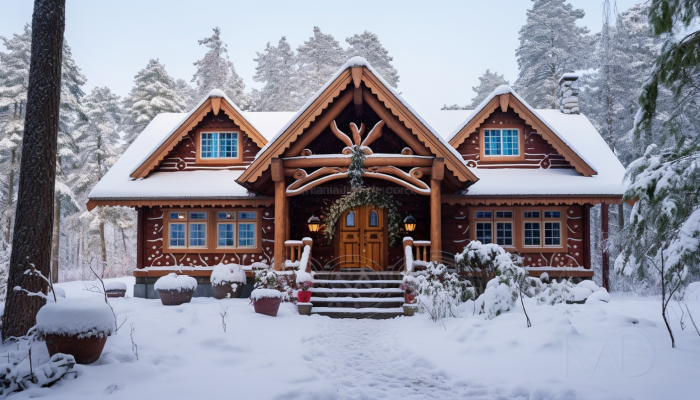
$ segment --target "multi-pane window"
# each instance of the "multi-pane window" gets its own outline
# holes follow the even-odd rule
[[[524,246],[551,247],[562,247],[562,212],[558,210],[523,210],[524,226]]]
[[[480,241],[483,244],[487,244],[492,243],[492,222],[476,222],[476,240]]]
[[[519,148],[519,134],[517,129],[486,129],[483,134],[484,140],[484,156],[516,156],[520,155]]]
[[[170,222],[168,226],[168,248],[203,248],[207,246],[207,212],[169,212],[169,218]]]
[[[497,210],[499,211],[483,211],[479,210],[474,212],[475,224],[474,223],[475,233],[475,238],[484,244],[493,243],[503,246],[514,246],[513,228],[514,224],[513,219],[513,211],[509,210],[505,211]]]
[[[200,134],[200,157],[203,159],[226,158],[238,158],[238,133],[224,133],[204,132]]]
[[[544,231],[544,242],[545,246],[561,246],[561,232],[560,226],[562,225],[558,222],[545,222],[544,225],[545,226]]]
[[[258,244],[257,232],[258,228],[258,211],[236,211],[232,210],[216,211],[169,212],[165,214],[168,218],[167,249],[203,249],[212,250],[219,249],[256,248]],[[210,234],[214,239],[207,240]],[[211,217],[213,222],[209,223]]]
[[[540,246],[540,222],[524,222],[524,246]]]

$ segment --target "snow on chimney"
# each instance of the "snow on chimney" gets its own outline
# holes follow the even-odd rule
[[[578,101],[579,90],[577,81],[579,77],[577,74],[567,73],[560,78],[559,83],[558,98],[561,112],[567,114],[579,114],[579,99]]]

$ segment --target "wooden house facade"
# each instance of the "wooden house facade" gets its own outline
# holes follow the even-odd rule
[[[521,254],[532,276],[546,272],[553,277],[591,277],[590,208],[596,204],[620,204],[625,170],[585,116],[553,110],[534,110],[509,87],[499,87],[475,110],[419,114],[361,58],[353,58],[297,113],[257,113],[240,111],[221,91],[214,90],[188,113],[158,115],[91,192],[88,206],[130,206],[138,211],[137,296],[147,297],[147,284],[174,270],[197,277],[204,284],[216,264],[237,263],[249,269],[271,266],[279,270],[294,267],[327,272],[357,268],[376,271],[404,271],[408,260],[449,262],[471,240],[494,243]],[[355,190],[349,182],[359,172],[363,186],[392,204],[367,203],[336,208],[337,216],[328,211]],[[302,251],[308,245],[312,251],[307,264],[300,266]],[[322,232],[332,226],[332,238]]]

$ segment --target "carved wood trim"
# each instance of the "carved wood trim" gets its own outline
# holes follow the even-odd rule
[[[607,196],[603,195],[595,196],[473,196],[447,195],[442,197],[442,202],[451,205],[482,205],[486,206],[501,205],[513,206],[518,205],[546,206],[555,205],[593,204],[622,204],[622,196]]]
[[[233,207],[239,206],[248,207],[252,207],[269,206],[274,204],[274,198],[270,197],[260,197],[262,198],[242,199],[159,199],[137,200],[122,200],[118,199],[104,200],[88,200],[87,205],[88,212],[96,207],[116,206],[135,207]]]
[[[336,80],[328,86],[324,92],[294,121],[288,127],[280,136],[279,138],[264,150],[239,178],[237,182],[246,182],[251,183],[256,181],[270,165],[270,160],[274,157],[279,157],[303,132],[333,101],[348,85],[351,81],[350,71],[346,70],[338,76]],[[352,94],[351,92],[348,102],[352,100]]]

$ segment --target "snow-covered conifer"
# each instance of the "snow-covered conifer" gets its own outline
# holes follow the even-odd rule
[[[262,53],[257,52],[257,58],[253,59],[257,62],[255,78],[255,82],[265,82],[264,86],[259,92],[255,94],[256,100],[252,107],[253,111],[296,111],[300,105],[296,99],[295,92],[296,62],[294,53],[287,41],[283,36],[276,47],[267,42],[266,48]]]
[[[125,117],[124,124],[124,130],[127,135],[125,139],[126,143],[130,144],[155,116],[161,113],[174,113],[186,111],[186,105],[178,94],[177,87],[174,80],[167,72],[164,65],[157,60],[151,58],[145,68],[139,71],[134,77],[134,85],[129,94],[124,100]]]
[[[345,60],[345,52],[332,35],[322,33],[319,27],[315,26],[313,30],[313,36],[297,48],[297,62],[298,66],[297,77],[297,89],[298,103],[303,104],[318,90],[322,87],[338,68],[342,66]]]
[[[398,71],[392,66],[393,57],[389,56],[388,50],[384,48],[376,34],[365,30],[362,34],[356,34],[345,39],[349,46],[346,53],[348,58],[355,56],[360,56],[366,59],[379,74],[386,80],[388,84],[395,88],[397,87],[399,79]]]
[[[504,75],[500,75],[495,71],[492,73],[488,68],[483,75],[478,78],[480,82],[478,86],[472,87],[472,89],[477,95],[471,99],[471,104],[462,107],[456,104],[450,106],[444,105],[441,110],[461,110],[474,109],[490,94],[498,87],[502,85],[509,85],[509,81],[504,78]]]
[[[515,50],[519,68],[519,76],[515,83],[516,90],[529,104],[537,108],[559,108],[557,97],[558,81],[563,74],[586,68],[590,62],[589,54],[592,41],[587,28],[578,26],[577,21],[585,16],[584,10],[576,9],[564,0],[535,0],[532,9],[528,10],[526,24],[519,30],[520,46]]]
[[[197,84],[196,93],[197,101],[205,96],[213,89],[221,89],[237,106],[243,106],[247,105],[247,100],[244,93],[245,85],[242,78],[238,75],[228,55],[227,46],[220,38],[220,29],[216,27],[212,36],[206,38],[198,41],[200,45],[205,45],[208,49],[204,57],[193,64],[198,68],[191,81]]]

